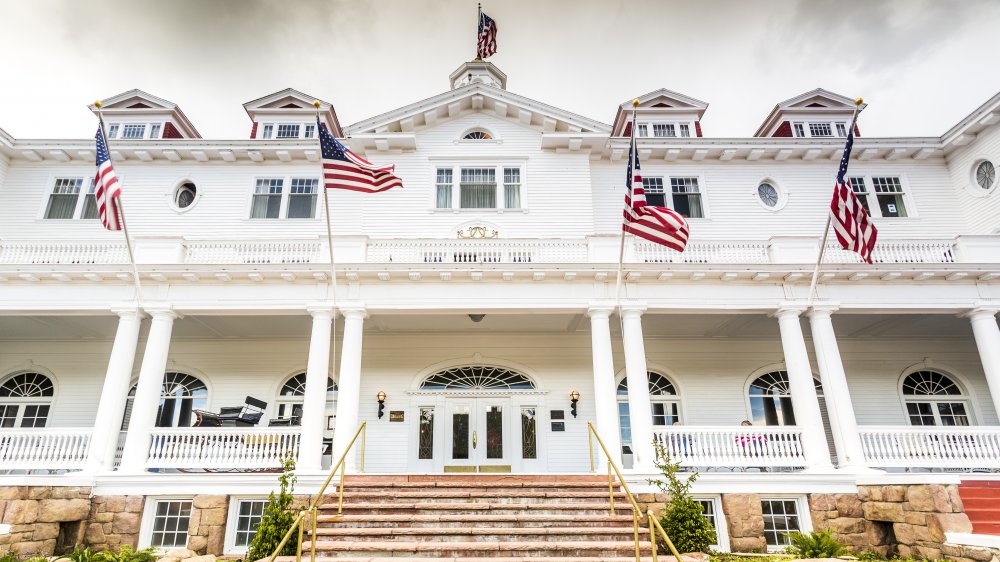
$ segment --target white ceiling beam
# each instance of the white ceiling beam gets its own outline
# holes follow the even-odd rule
[[[284,281],[289,282],[294,282],[297,278],[295,274],[290,272],[285,272],[280,274],[280,276]]]
[[[82,160],[95,160],[95,155],[92,150],[77,150],[76,153],[77,157]]]
[[[248,274],[248,278],[252,281],[255,282],[259,282],[263,281],[263,276],[261,273],[253,272]]]
[[[38,162],[42,161],[42,157],[34,150],[23,150],[21,153],[22,157],[30,161],[34,162]]]
[[[111,150],[110,153],[111,158],[115,161],[124,161],[128,158],[121,152],[117,150]]]
[[[860,160],[871,160],[877,157],[879,150],[876,148],[868,148],[864,149],[860,155]]]
[[[200,277],[196,273],[192,272],[186,272],[181,274],[182,278],[189,282],[196,282],[200,280]]]
[[[285,162],[291,161],[291,156],[288,150],[277,150],[276,155],[280,161]]]
[[[721,279],[723,281],[732,281],[738,278],[738,274],[734,272],[727,272],[722,274]]]
[[[551,132],[555,131],[556,125],[557,124],[556,120],[550,117],[544,117],[542,123],[543,131],[547,132]]]
[[[679,156],[681,151],[675,148],[673,149],[668,149],[665,151],[664,158],[665,161],[673,161],[677,160]]]
[[[652,153],[652,149],[641,149],[638,151],[639,155],[640,161],[645,161],[649,159]]]
[[[752,280],[756,282],[762,282],[768,280],[770,277],[770,273],[762,272],[758,272],[752,276]]]
[[[225,273],[217,273],[216,275],[215,273],[215,277],[218,281],[225,282],[231,282],[232,278],[229,274]]]
[[[168,161],[175,162],[180,161],[181,158],[179,154],[176,150],[171,150],[163,150],[162,154]]]
[[[257,162],[262,162],[264,159],[262,152],[257,150],[248,150],[248,156],[252,161]]]
[[[135,156],[140,160],[144,162],[149,162],[153,160],[152,155],[148,152],[150,151],[142,150],[135,151]]]
[[[695,161],[700,161],[704,160],[708,153],[708,149],[696,149],[693,154],[692,159]]]
[[[780,149],[775,156],[775,161],[782,161],[786,160],[792,156],[793,150],[791,149]]]
[[[968,276],[968,272],[954,272],[945,276],[945,279],[949,281],[958,281],[963,279]]]
[[[728,161],[733,159],[737,151],[736,149],[726,149],[721,152],[719,159],[723,161]]]
[[[915,153],[913,157],[916,160],[924,160],[931,156],[937,152],[937,150],[933,148],[929,148],[925,147],[926,148],[922,148]]]
[[[99,282],[103,280],[103,277],[99,274],[90,272],[92,273],[86,273],[82,276],[89,281],[94,282]]]
[[[953,142],[956,146],[963,146],[968,144],[972,142],[975,138],[976,134],[962,134],[955,138]]]
[[[893,161],[898,160],[904,157],[910,151],[906,148],[893,148],[886,157],[886,160]]]
[[[822,154],[822,149],[817,148],[813,148],[807,150],[803,156],[803,160],[811,161],[816,159]]]
[[[219,154],[223,161],[230,162],[235,162],[236,158],[235,154],[232,150],[224,149],[225,150],[220,150]]]
[[[921,272],[913,275],[913,280],[918,281],[924,281],[934,277],[934,272]]]
[[[205,151],[199,150],[191,150],[192,157],[196,160],[200,162],[204,162],[208,161],[208,157]]]
[[[746,157],[746,160],[751,161],[755,161],[760,159],[764,154],[765,150],[760,148],[756,148],[750,150]]]
[[[48,152],[49,158],[62,162],[67,162],[70,160],[70,156],[66,152],[62,150],[51,150]]]

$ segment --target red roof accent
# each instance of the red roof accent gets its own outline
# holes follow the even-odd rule
[[[282,108],[297,109],[301,109],[301,106],[298,105],[293,103],[289,103],[281,107]]]
[[[256,138],[257,131],[258,129],[258,122],[254,121],[252,127],[251,133],[250,134],[250,138],[252,139]]]
[[[632,123],[631,122],[627,123],[626,122],[625,130],[624,128],[623,136],[627,137],[631,136],[632,127]]]
[[[669,108],[674,107],[670,105],[662,102],[660,102],[655,104],[651,107],[662,108]]]
[[[184,138],[182,134],[177,130],[171,122],[166,122],[164,125],[162,138],[167,139],[179,139]]]
[[[824,108],[828,106],[818,103],[815,102],[808,105],[806,106],[809,107],[817,107]]]
[[[132,105],[128,106],[129,109],[143,109],[150,108],[150,106],[140,102],[139,102]]]
[[[775,131],[771,136],[774,137],[791,137],[793,136],[791,124],[789,121],[784,121]]]
[[[861,136],[859,128],[856,123],[855,125],[854,128],[854,133],[855,137],[859,137]]]
[[[703,137],[702,129],[700,123],[700,121],[695,121],[695,126],[696,136],[700,138],[701,137]]]

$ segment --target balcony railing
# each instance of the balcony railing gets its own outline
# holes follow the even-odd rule
[[[949,427],[945,428],[873,426],[861,426],[859,430],[866,461],[869,466],[883,468],[913,468],[1000,469],[1000,427]]]
[[[803,467],[807,465],[801,442],[803,433],[796,427],[727,427],[679,426],[654,430],[654,438],[663,445],[672,459],[687,467],[730,467],[735,468],[758,467],[764,468],[777,467]]]
[[[0,429],[0,470],[79,470],[84,468],[89,453],[92,428],[52,428],[8,429]]]
[[[318,240],[220,240],[218,241],[186,241],[185,246],[184,262],[191,264],[297,264],[319,262],[322,246]]]
[[[481,264],[504,263],[571,263],[586,262],[588,258],[588,246],[586,241],[571,241],[532,239],[410,240],[374,240],[368,243],[367,261],[373,263],[458,263]]]
[[[877,242],[872,255],[872,262],[877,263],[955,263],[954,242],[947,240],[889,240]],[[858,253],[842,249],[837,242],[828,244],[824,257],[824,263],[862,263]]]
[[[300,427],[284,427],[241,429],[215,428],[157,428],[151,434],[150,447],[146,465],[150,468],[208,469],[255,469],[280,467],[284,459],[290,455],[297,458],[299,446]]]
[[[128,264],[128,257],[127,248],[124,242],[86,241],[66,241],[62,242],[4,242],[0,251],[0,264]]]
[[[678,252],[667,247],[646,242],[636,244],[636,257],[638,262],[653,263],[751,264],[764,264],[769,263],[767,248],[769,243],[762,241],[690,241],[684,252]]]

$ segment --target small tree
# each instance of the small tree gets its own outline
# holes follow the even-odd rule
[[[294,500],[293,493],[297,478],[294,472],[295,465],[293,457],[289,455],[282,463],[283,472],[279,479],[280,489],[277,495],[272,491],[269,495],[268,502],[262,513],[262,517],[252,541],[248,549],[246,560],[254,561],[270,557],[293,524],[296,516],[290,509]],[[296,539],[290,539],[279,554],[286,556],[294,555],[296,551]]]
[[[697,473],[691,473],[683,482],[679,476],[681,462],[673,462],[665,446],[654,438],[654,447],[656,451],[656,466],[666,479],[651,479],[647,482],[656,486],[671,497],[661,516],[660,524],[679,552],[706,552],[710,546],[716,543],[716,531],[709,520],[704,516],[701,504],[691,496],[690,490],[697,478]]]

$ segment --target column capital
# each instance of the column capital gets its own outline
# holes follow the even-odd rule
[[[971,319],[969,320],[975,320],[985,318],[994,318],[1000,310],[1000,303],[984,302],[976,303],[976,307],[960,315]]]
[[[307,312],[314,318],[326,318],[331,319],[335,317],[336,313],[335,307],[330,303],[310,303],[306,305]]]
[[[602,317],[607,318],[615,311],[615,303],[612,301],[593,301],[589,303],[586,315],[592,318],[598,317],[598,318]]]
[[[121,303],[123,304],[112,305],[110,310],[120,318],[134,318],[143,319],[146,315],[134,304],[129,304]]]
[[[623,318],[628,318],[632,317],[639,318],[648,308],[645,302],[623,302],[620,306],[620,312]]]
[[[799,317],[803,312],[807,310],[807,307],[803,304],[792,302],[783,302],[778,304],[777,309],[770,315],[780,319],[788,317]]]
[[[154,319],[164,319],[168,318],[172,320],[182,316],[174,310],[170,304],[166,303],[145,303],[142,308],[147,313]]]
[[[824,302],[820,303],[815,303],[806,314],[810,317],[819,317],[824,318],[829,317],[840,309],[840,303],[836,302]]]
[[[351,302],[338,305],[338,309],[345,319],[364,319],[369,316],[363,303],[357,302]]]

